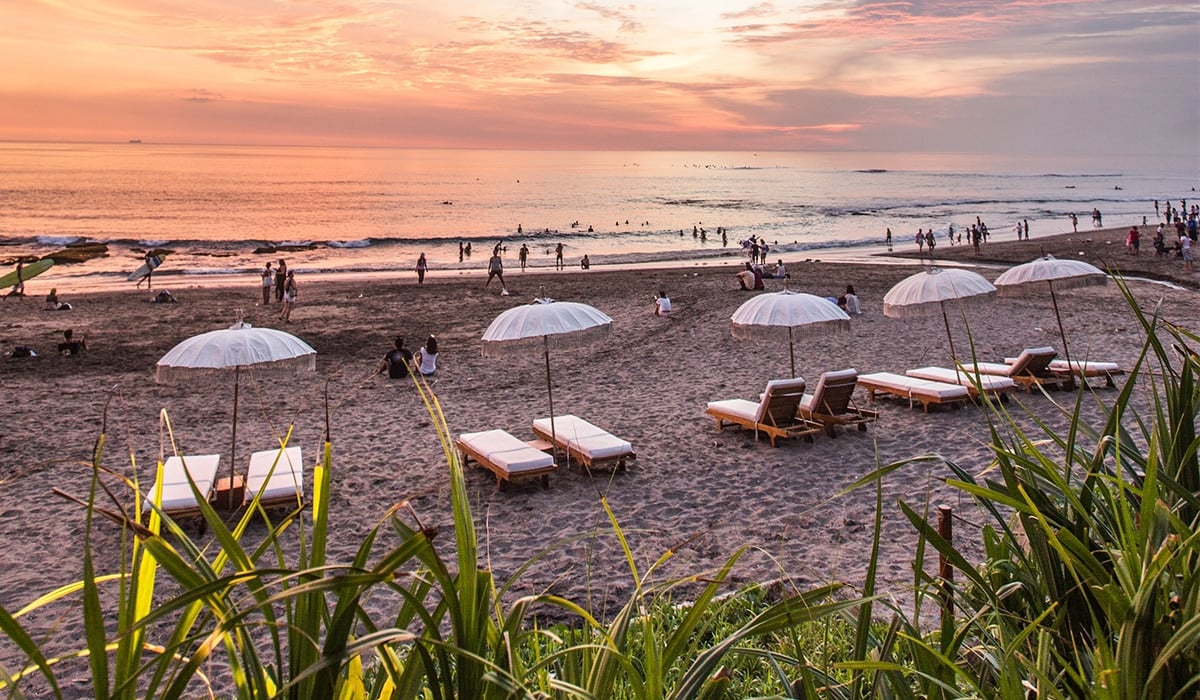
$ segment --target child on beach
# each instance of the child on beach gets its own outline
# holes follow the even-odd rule
[[[431,334],[427,339],[424,345],[419,349],[415,355],[415,363],[420,374],[426,377],[432,377],[437,372],[437,361],[439,353],[436,337]]]
[[[669,317],[671,312],[671,302],[663,290],[659,290],[655,300],[655,304],[654,315],[662,317]]]
[[[79,354],[87,348],[86,338],[81,335],[76,339],[72,329],[66,329],[64,332],[64,342],[59,343],[57,347],[60,354],[67,356],[74,356]]]

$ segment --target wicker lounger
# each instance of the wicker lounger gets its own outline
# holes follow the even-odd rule
[[[865,431],[868,423],[876,420],[879,414],[875,411],[852,405],[852,397],[857,384],[858,375],[855,369],[826,372],[822,374],[812,394],[804,394],[799,404],[798,416],[822,424],[830,437],[835,437],[835,426],[857,426],[859,431]]]
[[[768,435],[772,446],[776,446],[776,438],[803,437],[810,441],[812,435],[823,430],[824,426],[820,423],[797,416],[804,393],[805,381],[801,378],[786,380],[771,380],[758,402],[736,399],[708,402],[705,413],[715,418],[719,431],[727,423],[735,424]]]
[[[554,416],[553,435],[549,418],[541,418],[534,420],[532,426],[533,432],[543,439],[552,443],[566,452],[569,458],[581,463],[589,470],[597,465],[612,464],[617,471],[624,471],[628,460],[635,459],[636,455],[631,444],[575,415]]]
[[[456,441],[456,446],[464,466],[473,460],[496,475],[499,490],[505,490],[506,483],[516,478],[539,477],[543,487],[549,486],[549,474],[558,469],[552,456],[522,441],[503,430],[496,429],[482,432],[461,434]]]
[[[1011,378],[985,374],[978,374],[947,368],[930,366],[907,370],[906,376],[952,384],[959,384],[966,388],[972,397],[977,397],[981,392],[991,397],[1003,399],[1005,395],[1018,387]]]
[[[932,404],[943,404],[956,406],[968,399],[970,395],[966,387],[961,385],[923,379],[887,372],[859,375],[857,383],[867,389],[869,400],[874,401],[877,392],[883,392],[908,400],[911,408],[913,401],[920,401],[926,413]]]

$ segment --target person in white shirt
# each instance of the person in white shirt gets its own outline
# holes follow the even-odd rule
[[[671,312],[671,302],[664,291],[660,290],[657,294],[654,313],[657,316],[668,317]]]
[[[431,376],[436,373],[437,368],[438,348],[436,338],[431,334],[424,345],[419,349],[414,358],[417,368],[421,375],[426,376]]]
[[[862,313],[858,298],[855,292],[853,285],[847,285],[845,293],[837,300],[839,306],[849,314],[854,315],[858,315]]]

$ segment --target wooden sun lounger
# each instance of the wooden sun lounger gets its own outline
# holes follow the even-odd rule
[[[798,408],[798,415],[802,418],[822,424],[829,437],[835,437],[835,426],[857,426],[858,430],[865,431],[868,423],[877,420],[878,411],[852,406],[853,394],[858,382],[858,374],[853,368],[839,371],[826,372],[822,374],[812,394],[804,394]]]
[[[455,441],[463,466],[473,460],[496,475],[498,488],[503,491],[507,483],[517,478],[539,477],[542,487],[549,486],[549,474],[558,469],[552,456],[526,442],[522,441],[503,430],[495,430],[463,434]]]
[[[820,423],[798,416],[799,406],[804,394],[805,381],[800,378],[786,380],[771,380],[759,402],[737,399],[708,402],[705,413],[715,418],[719,431],[727,423],[735,424],[768,435],[772,447],[776,446],[776,438],[803,437],[811,441],[811,435],[823,430],[825,426]]]
[[[1114,377],[1124,375],[1126,372],[1117,363],[1093,361],[1072,361],[1069,367],[1065,360],[1056,360],[1048,366],[1051,371],[1066,377],[1079,379],[1082,383],[1087,384],[1087,380],[1092,378],[1103,377],[1108,388],[1116,388]]]
[[[200,503],[196,498],[188,479],[189,473],[204,501],[211,500],[220,458],[219,454],[203,455],[171,456],[162,465],[163,479],[161,502],[155,501],[155,488],[152,486],[143,505],[143,512],[150,512],[152,502],[156,502],[162,511],[174,518],[184,517],[200,513]]]
[[[589,470],[598,465],[612,464],[617,471],[624,471],[628,460],[636,459],[636,455],[631,444],[575,415],[568,414],[561,416],[555,416],[552,435],[550,418],[540,418],[533,421],[532,427],[535,434],[566,452],[569,458],[581,463]]]
[[[873,402],[878,392],[882,392],[908,400],[911,408],[915,400],[921,402],[924,411],[928,413],[930,405],[950,405],[956,407],[970,397],[969,391],[962,385],[922,379],[888,372],[879,372],[858,376],[858,383],[868,391],[869,400]]]
[[[1057,352],[1050,346],[1024,349],[1018,358],[1010,358],[1013,362],[999,363],[989,362],[961,363],[962,367],[969,372],[977,371],[982,374],[1009,377],[1025,391],[1030,393],[1035,386],[1071,384],[1070,378],[1050,370],[1050,365],[1057,356]]]
[[[906,375],[910,377],[961,385],[966,388],[972,397],[977,397],[982,393],[995,398],[1004,399],[1006,394],[1016,389],[1017,385],[1012,379],[995,375],[983,374],[932,366],[907,370]]]
[[[260,491],[262,494],[259,500],[260,506],[264,508],[282,506],[298,508],[304,505],[304,482],[302,453],[299,445],[281,450],[277,449],[256,452],[251,455],[245,484],[244,505],[249,506]]]

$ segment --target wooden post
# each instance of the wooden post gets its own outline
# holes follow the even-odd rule
[[[946,557],[939,553],[939,563],[938,578],[941,591],[943,606],[943,625],[953,618],[953,597],[952,593],[953,569]],[[952,523],[952,507],[942,504],[938,509],[938,520],[937,527],[939,536],[952,545],[953,540]]]

